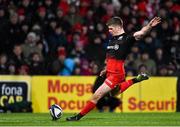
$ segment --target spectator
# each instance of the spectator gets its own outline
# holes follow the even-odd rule
[[[166,66],[167,65],[163,65],[159,67],[158,70],[158,75],[161,76],[168,76],[168,70]]]
[[[135,74],[136,73],[131,70],[127,70],[126,72],[126,76],[134,76]]]
[[[154,42],[153,43],[153,38],[150,36],[146,36],[148,37],[145,37],[144,41],[141,42],[140,47],[142,50],[143,48],[143,51],[147,52],[150,56],[150,58],[151,56],[152,58],[155,51],[155,47],[156,49]]]
[[[92,75],[92,71],[90,67],[89,61],[85,59],[82,59],[81,62],[81,75]]]
[[[51,53],[54,54],[56,53],[54,52],[58,50],[56,49],[61,46],[66,47],[67,45],[67,43],[66,38],[64,34],[61,26],[57,25],[53,28],[53,29],[52,33],[48,35],[47,40],[49,47]]]
[[[76,66],[74,69],[73,74],[73,75],[80,76],[81,74],[81,68]]]
[[[45,65],[44,67],[44,62],[40,56],[37,52],[35,52],[30,55],[32,56],[31,59],[29,70],[29,74],[32,75],[39,75],[46,74]]]
[[[64,15],[67,15],[69,11],[70,5],[69,5],[67,0],[61,0],[59,3],[58,8],[61,8],[64,13]]]
[[[152,42],[154,43],[154,48],[162,48],[163,46],[162,42],[160,41],[159,36],[156,35],[158,34],[157,31],[153,30],[152,30],[150,34],[152,38]]]
[[[22,64],[18,70],[18,75],[29,75],[29,66],[25,64],[23,66]]]
[[[93,60],[90,64],[90,67],[92,71],[92,75],[98,75],[99,71],[100,71],[98,63],[94,61]]]
[[[86,51],[87,55],[86,53],[88,59],[98,61],[96,60],[104,61],[105,55],[105,48],[104,50],[102,39],[98,36],[94,36],[92,42],[92,44],[91,42],[88,46],[87,44]]]
[[[17,73],[17,71],[16,73],[17,69],[14,63],[10,63],[8,67],[8,74],[11,75],[16,75]]]
[[[140,50],[138,46],[136,45],[134,45],[131,50],[133,59],[139,59],[140,57]]]
[[[156,65],[154,61],[155,60],[153,60],[149,58],[149,54],[146,52],[144,52],[141,56],[141,58],[136,60],[135,61],[134,66],[136,69],[137,72],[139,70],[137,69],[141,66],[139,65],[145,64],[143,65],[147,66],[148,73],[151,75],[155,75],[156,73]]]
[[[0,74],[7,74],[7,68],[8,70],[7,64],[8,58],[6,54],[1,54],[0,57]]]
[[[81,40],[80,33],[78,32],[76,32],[71,35],[69,35],[69,40],[67,50],[70,54],[70,56],[74,57],[78,57],[82,58],[83,57],[85,53],[84,49],[84,45]]]
[[[5,10],[5,7],[4,6],[0,6],[0,40],[1,44],[0,42],[0,47],[5,47],[0,49],[0,53],[5,52],[6,52],[6,48],[7,49],[9,44],[8,39],[8,27],[7,29],[8,25],[8,19],[7,14]]]
[[[18,41],[17,43],[19,44],[23,44],[25,41],[27,35],[30,29],[30,27],[28,23],[27,22],[23,22],[22,24],[21,22],[20,30],[21,34],[19,43]]]
[[[24,57],[22,53],[22,49],[21,45],[15,45],[13,49],[13,52],[10,58],[10,60],[14,62],[16,67],[18,68],[22,65],[25,64]]]
[[[170,63],[169,64],[167,67],[168,72],[168,76],[176,76],[176,75],[177,71],[176,73],[177,69],[176,66],[174,64]]]
[[[155,52],[155,56],[154,59],[158,68],[160,66],[162,65],[167,63],[166,62],[164,56],[163,50],[161,48],[157,48]]]
[[[58,49],[58,55],[59,59],[62,63],[63,64],[63,68],[62,68],[60,72],[59,70],[59,75],[72,75],[74,68],[75,64],[73,59],[69,58],[66,57],[66,52],[65,48],[61,47]]]
[[[65,19],[63,10],[61,8],[57,8],[56,16],[56,20],[62,28],[63,29],[65,33],[67,33],[71,31],[71,24],[66,20]]]
[[[56,6],[57,3],[52,1],[53,0],[44,0],[44,4],[47,11],[48,17],[48,18],[53,17],[55,17],[55,14],[54,16],[55,12]]]
[[[32,32],[28,33],[28,34],[24,44],[22,46],[22,52],[27,62],[28,62],[28,61],[30,54],[34,53],[35,52],[39,53],[42,58],[42,53],[41,49],[37,47],[36,40],[37,42],[36,34],[33,32]]]
[[[17,13],[13,12],[15,13],[13,13],[10,15],[10,19],[8,20],[10,20],[7,27],[8,30],[7,36],[8,38],[7,46],[6,48],[8,51],[9,54],[13,48],[13,46],[19,42],[20,42],[20,25],[18,21],[18,17]]]
[[[142,64],[140,66],[139,64],[138,73],[137,71],[138,75],[140,73],[144,73],[148,74],[149,73],[146,65]]]
[[[127,61],[125,65],[125,69],[127,73],[127,75],[132,76],[136,74],[136,69],[133,67],[134,65],[135,58],[134,60],[133,55],[134,54],[130,53],[127,58],[126,61]]]
[[[76,6],[72,4],[71,6],[70,4],[69,12],[65,17],[65,18],[71,25],[72,26],[73,26],[78,23],[82,24],[83,23],[83,19],[82,18],[79,14],[78,10]]]
[[[74,58],[75,65],[73,73],[73,75],[81,75],[82,71],[80,65],[81,67],[81,62],[80,58],[76,57],[77,58]]]
[[[75,45],[74,50],[73,48],[70,54],[72,57],[77,58],[82,58],[86,55],[85,54],[84,48],[82,43],[77,43],[79,42],[75,43]]]

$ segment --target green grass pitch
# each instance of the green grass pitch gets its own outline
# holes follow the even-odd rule
[[[64,121],[66,117],[71,115],[73,114],[63,114],[62,118],[56,121],[52,121],[50,115],[46,113],[47,114],[39,113],[9,113],[5,114],[1,113],[0,116],[0,126],[180,126],[180,113],[103,113],[91,112],[86,116],[79,121],[71,122]]]

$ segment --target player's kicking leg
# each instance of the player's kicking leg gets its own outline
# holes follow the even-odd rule
[[[146,73],[142,73],[140,74],[136,77],[132,79],[125,81],[116,86],[113,90],[110,91],[110,95],[113,96],[117,95],[121,93],[122,93],[132,85],[139,82],[146,80],[150,79],[149,78],[149,77]]]
[[[140,74],[135,78],[137,82],[141,82],[141,81],[149,79],[149,77],[146,73],[142,73]]]
[[[85,115],[93,109],[96,105],[99,99],[103,97],[104,95],[110,91],[111,91],[111,88],[104,82],[96,91],[92,96],[90,100],[89,100],[85,106],[81,111],[79,114],[69,117],[66,118],[67,121],[77,121],[79,120]]]

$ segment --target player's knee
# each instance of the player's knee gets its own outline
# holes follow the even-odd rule
[[[94,94],[91,99],[93,101],[97,103],[100,98],[102,97],[101,94]]]

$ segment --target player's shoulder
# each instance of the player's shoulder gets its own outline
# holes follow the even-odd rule
[[[135,41],[134,33],[126,33],[124,36],[126,40],[131,40]]]
[[[133,34],[131,33],[124,33],[118,38],[122,38],[125,39],[133,37]]]
[[[112,40],[114,39],[115,40],[122,41],[126,41],[130,40],[134,38],[133,34],[129,33],[123,33],[123,34],[116,36],[114,36]]]
[[[124,33],[125,38],[126,37],[135,37],[133,35],[135,34],[133,33]]]

